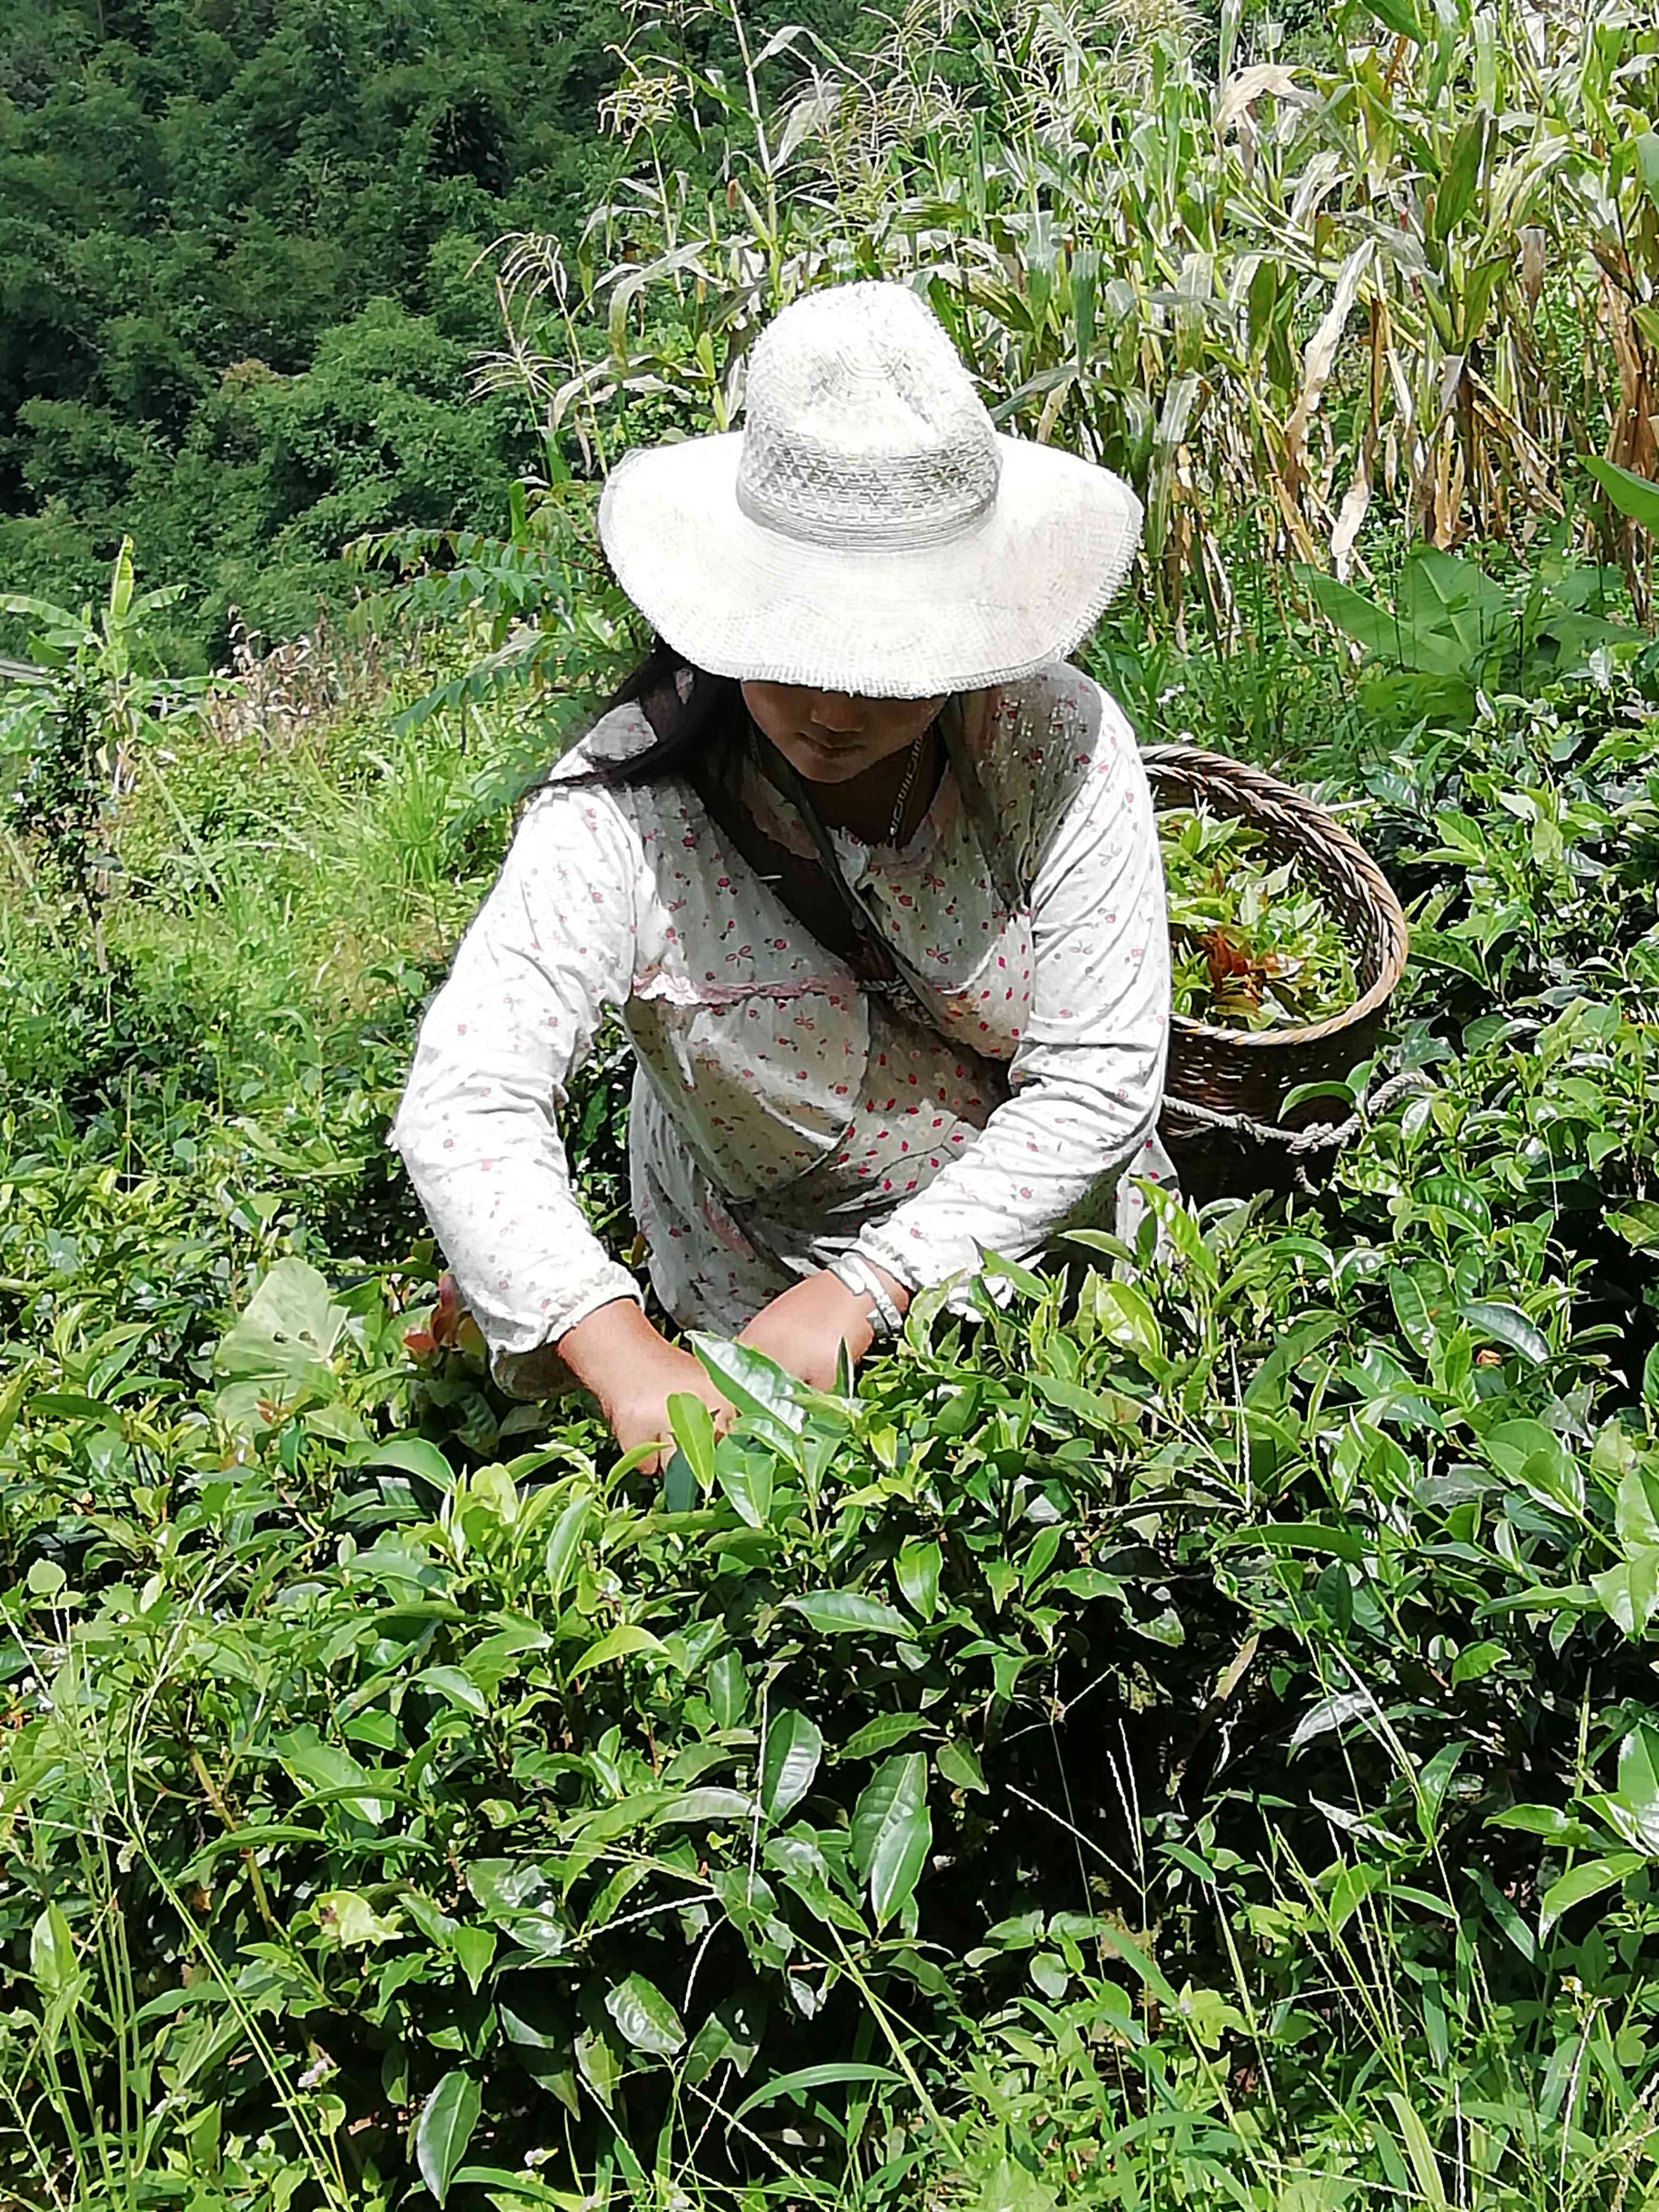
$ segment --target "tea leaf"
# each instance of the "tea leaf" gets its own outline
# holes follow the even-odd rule
[[[482,2108],[482,2094],[477,2081],[463,2069],[452,2069],[436,2085],[422,2109],[416,2133],[416,2156],[422,2176],[441,2208],[447,2203],[447,2193],[475,2130]]]
[[[1538,1931],[1540,1942],[1567,1911],[1619,1883],[1645,1864],[1644,1854],[1623,1851],[1583,1863],[1560,1877],[1545,1893],[1541,1901]]]
[[[887,1603],[852,1590],[830,1589],[787,1601],[788,1606],[822,1633],[842,1634],[863,1632],[911,1638],[915,1632],[914,1626]]]
[[[625,2039],[636,2049],[653,2055],[672,2056],[682,2048],[686,2038],[679,2017],[664,1994],[647,1977],[634,1972],[606,1994],[604,2005]]]
[[[796,1710],[785,1709],[769,1717],[761,1778],[761,1804],[769,1820],[780,1823],[808,1792],[819,1768],[823,1746],[821,1732],[811,1720]]]
[[[854,1860],[864,1877],[877,1924],[882,1925],[910,1900],[931,1848],[933,1830],[927,1803],[927,1759],[920,1751],[894,1759],[880,1768],[858,1799],[851,1822]]]

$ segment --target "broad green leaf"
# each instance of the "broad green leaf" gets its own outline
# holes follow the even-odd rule
[[[1644,1855],[1634,1852],[1619,1852],[1578,1865],[1553,1882],[1541,1900],[1538,1938],[1542,1941],[1567,1911],[1624,1881],[1645,1863]]]
[[[325,1279],[310,1264],[292,1256],[279,1260],[264,1276],[245,1311],[216,1349],[213,1364],[217,1373],[287,1385],[286,1395],[312,1382],[320,1369],[324,1376],[332,1379],[328,1364],[348,1316],[344,1307],[333,1303]]]
[[[1413,1187],[1408,1194],[1412,1214],[1439,1215],[1447,1223],[1466,1227],[1481,1237],[1490,1236],[1493,1225],[1491,1208],[1484,1194],[1474,1185],[1450,1176],[1430,1176]],[[1413,955],[1418,946],[1418,933],[1414,929],[1413,938]]]
[[[15,1427],[28,1388],[30,1371],[27,1365],[15,1375],[0,1395],[0,1448],[7,1443]]]
[[[924,1753],[915,1752],[894,1759],[880,1768],[857,1800],[852,1820],[851,1836],[854,1861],[863,1876],[878,1927],[909,1902],[931,1847],[933,1830],[927,1802],[927,1764]]]
[[[471,1989],[476,1992],[494,1959],[498,1940],[495,1930],[474,1924],[464,1924],[451,1930],[448,1938],[449,1945]]]
[[[1438,1333],[1434,1297],[1416,1273],[1395,1268],[1389,1270],[1387,1285],[1401,1334],[1419,1353],[1425,1356],[1433,1347]]]
[[[1649,1548],[1659,1549],[1659,1500],[1656,1500],[1653,1481],[1644,1468],[1632,1468],[1620,1480],[1615,1498],[1615,1529],[1620,1542],[1630,1552]]]
[[[1419,44],[1424,44],[1425,34],[1415,9],[1407,0],[1365,0],[1369,11],[1388,29],[1398,36]]]
[[[30,1975],[47,2002],[70,1998],[78,1984],[78,1970],[72,1934],[67,1917],[58,1905],[51,1904],[37,1917],[30,1934]]]
[[[52,629],[72,633],[77,641],[95,645],[96,633],[88,629],[68,610],[36,596],[12,592],[0,592],[0,613],[44,623]]]
[[[1230,1532],[1223,1540],[1228,1546],[1258,1546],[1272,1552],[1304,1552],[1336,1558],[1350,1564],[1360,1564],[1365,1554],[1365,1540],[1357,1529],[1305,1522],[1265,1522],[1255,1528]]]
[[[1321,1735],[1343,1728],[1352,1720],[1376,1712],[1376,1701],[1369,1692],[1360,1689],[1334,1693],[1320,1700],[1302,1717],[1293,1731],[1290,1748],[1294,1751]]]
[[[1638,1250],[1650,1250],[1659,1247],[1659,1203],[1649,1200],[1633,1200],[1605,1216],[1606,1226]]]
[[[817,1772],[823,1753],[823,1738],[817,1727],[806,1715],[792,1709],[785,1709],[769,1717],[761,1777],[761,1805],[769,1821],[781,1822],[807,1793]]]
[[[979,1758],[970,1745],[954,1739],[939,1748],[935,1754],[935,1765],[943,1778],[957,1788],[981,1794],[988,1794]]]
[[[395,1941],[405,1932],[398,1915],[381,1916],[374,1911],[369,1899],[359,1891],[337,1890],[322,1893],[316,1906],[319,1927],[343,1951]]]
[[[721,1492],[741,1519],[750,1527],[757,1528],[765,1526],[770,1515],[773,1490],[772,1468],[763,1453],[745,1447],[735,1439],[720,1449],[714,1459],[714,1474]]]
[[[575,1498],[563,1508],[549,1536],[544,1553],[544,1570],[548,1599],[556,1603],[564,1589],[580,1548],[592,1510],[592,1499],[585,1494]]]
[[[416,2160],[422,2179],[441,2208],[446,2203],[447,2193],[477,2124],[482,2107],[481,2090],[476,2078],[459,2067],[446,2074],[428,2098],[420,2115],[416,2135]]]
[[[1413,547],[1403,565],[1397,593],[1397,608],[1410,640],[1405,665],[1442,672],[1462,672],[1468,667],[1478,668],[1498,641],[1513,629],[1514,621],[1508,592],[1474,562],[1421,542]]]
[[[117,623],[125,620],[131,610],[134,585],[133,548],[131,538],[123,537],[112,570],[108,604],[109,613]]]
[[[1151,1304],[1141,1291],[1130,1284],[1103,1279],[1097,1282],[1095,1308],[1098,1326],[1108,1340],[1146,1359],[1160,1362],[1164,1355],[1162,1332]]]
[[[715,1440],[712,1413],[704,1399],[690,1392],[675,1392],[667,1398],[666,1407],[674,1439],[691,1468],[700,1488],[706,1493],[714,1480]]]
[[[702,1364],[733,1404],[797,1437],[805,1429],[805,1417],[794,1381],[779,1364],[748,1346],[696,1332],[689,1339]]]
[[[307,1796],[315,1793],[371,1825],[379,1826],[391,1816],[396,1801],[374,1793],[376,1780],[385,1784],[391,1777],[372,1775],[344,1748],[323,1741],[313,1729],[301,1729],[276,1738],[274,1747],[284,1767]],[[343,1794],[360,1784],[362,1791]]]
[[[1042,1398],[1064,1413],[1076,1415],[1098,1427],[1109,1430],[1122,1424],[1125,1415],[1125,1401],[1120,1397],[1115,1399],[1059,1377],[1039,1376],[1031,1378],[1035,1388]],[[1066,1432],[1074,1432],[1075,1424],[1068,1422],[1062,1425]]]
[[[489,1709],[488,1701],[477,1684],[459,1667],[442,1665],[427,1668],[416,1677],[416,1686],[423,1686],[435,1691],[452,1704],[480,1717],[487,1717]]]
[[[473,1859],[466,1869],[466,1885],[483,1911],[492,1917],[503,1918],[528,1908],[548,1893],[548,1878],[534,1862],[499,1859]]]
[[[572,1680],[601,1664],[638,1653],[661,1650],[659,1640],[649,1632],[634,1624],[617,1626],[586,1648],[569,1671]]]
[[[909,1638],[915,1634],[915,1626],[892,1607],[854,1590],[834,1589],[817,1592],[787,1601],[790,1608],[800,1613],[812,1627],[823,1633],[882,1633]]]
[[[735,1650],[722,1652],[709,1666],[706,1680],[708,1703],[716,1728],[723,1731],[739,1726],[749,1705],[750,1685],[741,1658]]]
[[[1586,466],[1617,510],[1637,522],[1645,530],[1659,538],[1659,483],[1605,459],[1594,457],[1586,460]]]
[[[1460,1318],[1475,1332],[1508,1347],[1534,1365],[1542,1365],[1550,1358],[1550,1345],[1540,1329],[1516,1307],[1506,1303],[1480,1300],[1464,1303],[1458,1310]]]
[[[842,1746],[836,1756],[844,1759],[864,1759],[884,1753],[920,1731],[930,1731],[934,1726],[924,1714],[911,1711],[879,1714],[860,1729]]]
[[[449,1490],[455,1481],[455,1471],[440,1448],[428,1439],[412,1435],[391,1438],[379,1443],[362,1462],[367,1468],[392,1467],[428,1481],[444,1491]]]
[[[32,1416],[61,1419],[90,1419],[109,1424],[118,1419],[117,1410],[104,1401],[79,1392],[50,1391],[35,1394],[28,1401],[28,1411]]]
[[[1306,589],[1322,614],[1376,659],[1397,664],[1401,655],[1401,630],[1393,611],[1373,603],[1358,592],[1322,572],[1304,564],[1295,564],[1292,571],[1298,583]]]
[[[623,2070],[623,2060],[607,2034],[585,2030],[576,2037],[574,2047],[578,2068],[584,2081],[601,2104],[609,2108]]]
[[[913,1540],[902,1547],[895,1565],[899,1587],[909,1605],[925,1620],[931,1620],[937,1610],[942,1558],[940,1545],[932,1540]]]
[[[684,2045],[685,2033],[677,2012],[664,1994],[647,1977],[635,1972],[611,1990],[605,1999],[605,2008],[627,2041],[636,2049],[656,2056],[672,2056]]]
[[[756,1810],[755,1802],[740,1791],[718,1786],[690,1789],[653,1814],[656,1825],[722,1825],[742,1824],[752,1820]]]
[[[1455,1771],[1468,1747],[1465,1742],[1456,1741],[1442,1746],[1413,1778],[1417,1801],[1416,1809],[1420,1830],[1427,1844],[1433,1845],[1444,1799]]]
[[[1411,953],[1413,960],[1460,972],[1484,988],[1491,987],[1486,963],[1478,950],[1455,935],[1413,924],[1411,935]]]
[[[707,2079],[717,2067],[730,2066],[738,2077],[746,2075],[758,2051],[763,2018],[750,2003],[740,1998],[726,2000],[706,2018],[691,2043],[682,2065],[683,2078],[695,2084]]]
[[[1444,241],[1473,206],[1492,135],[1492,118],[1484,109],[1478,108],[1466,118],[1456,135],[1436,186],[1430,234],[1437,240]]]
[[[1514,1480],[1519,1480],[1547,1499],[1582,1510],[1583,1500],[1583,1477],[1574,1455],[1563,1438],[1540,1421],[1528,1418],[1499,1421],[1480,1437],[1481,1448],[1498,1471]]]
[[[1577,1849],[1601,1849],[1607,1839],[1583,1822],[1572,1819],[1559,1808],[1533,1804],[1516,1804],[1489,1816],[1486,1826],[1511,1827],[1559,1844]]]
[[[1650,1850],[1659,1855],[1659,1732],[1650,1723],[1641,1723],[1624,1738],[1620,1748],[1618,1765],[1618,1795],[1628,1808],[1635,1828],[1629,1840],[1638,1842]]]
[[[677,1447],[670,1455],[662,1471],[662,1509],[668,1515],[684,1515],[696,1509],[699,1495],[696,1474],[687,1456]]]
[[[1506,1656],[1504,1645],[1492,1641],[1482,1641],[1464,1648],[1454,1661],[1451,1671],[1451,1680],[1454,1685],[1482,1679]]]

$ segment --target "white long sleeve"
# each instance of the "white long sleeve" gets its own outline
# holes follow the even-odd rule
[[[556,1339],[600,1304],[640,1295],[634,1277],[605,1253],[574,1197],[556,1114],[605,1014],[627,1003],[635,969],[640,853],[627,821],[608,793],[555,787],[528,809],[496,883],[457,953],[450,976],[423,1019],[411,1073],[392,1132],[460,1289],[501,1368]]]
[[[1013,1091],[964,1152],[858,1241],[866,1255],[916,1287],[975,1269],[984,1249],[1019,1262],[1035,1258],[1054,1233],[1143,1151],[1158,1122],[1169,1038],[1170,967],[1164,878],[1149,786],[1126,722],[1107,702],[1081,787],[1039,849],[1031,886],[1030,1007],[1009,1070]]]

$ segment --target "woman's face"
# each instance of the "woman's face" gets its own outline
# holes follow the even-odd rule
[[[938,715],[946,695],[917,700],[878,699],[774,683],[746,682],[741,686],[744,701],[758,728],[807,781],[825,785],[848,782],[888,757],[906,750]]]

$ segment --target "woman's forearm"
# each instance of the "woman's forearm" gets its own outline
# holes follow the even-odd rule
[[[642,1363],[653,1366],[671,1348],[634,1298],[617,1298],[599,1306],[558,1338],[556,1349],[571,1373],[604,1404],[614,1403]]]
[[[672,1427],[668,1401],[681,1393],[702,1399],[719,1428],[731,1419],[732,1409],[695,1356],[667,1342],[632,1299],[618,1299],[595,1309],[561,1336],[556,1348],[569,1370],[594,1395],[617,1442],[625,1453],[649,1444],[668,1444]]]

